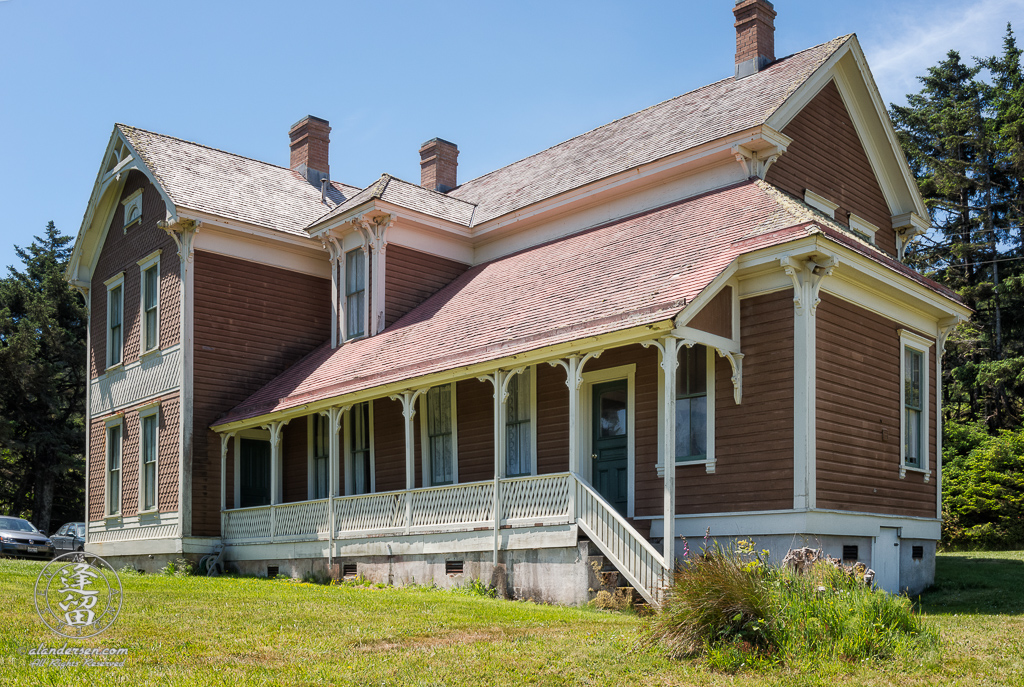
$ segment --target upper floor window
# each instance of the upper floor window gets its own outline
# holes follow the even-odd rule
[[[356,337],[361,336],[365,333],[366,291],[365,266],[365,257],[362,248],[349,251],[345,254],[345,284],[346,306],[346,338],[350,339]]]
[[[124,208],[124,231],[127,232],[128,227],[142,221],[142,189],[139,189],[121,201]]]
[[[124,340],[123,335],[123,306],[124,284],[124,273],[122,272],[106,281],[107,291],[107,364],[108,368],[120,365],[123,361]]]
[[[928,416],[929,410],[928,352],[931,345],[931,341],[905,330],[901,330],[901,379],[902,430],[900,474],[902,478],[908,469],[926,472],[926,478],[930,473],[928,462],[929,422]]]
[[[157,505],[157,464],[158,442],[158,415],[159,407],[157,406],[141,414],[141,438],[140,442],[141,456],[141,509],[144,511],[156,509]]]
[[[160,249],[149,256],[138,262],[141,272],[141,347],[143,352],[153,351],[159,347],[159,301],[160,279]]]
[[[676,401],[675,405],[676,417],[676,447],[675,452],[677,462],[694,461],[702,461],[708,459],[708,389],[710,384],[708,370],[708,349],[702,345],[696,344],[690,347],[682,347],[679,352],[679,358],[676,379]]]
[[[531,412],[532,399],[531,386],[531,370],[527,369],[513,377],[508,384],[508,397],[506,401],[506,475],[512,477],[530,475],[533,471]]]

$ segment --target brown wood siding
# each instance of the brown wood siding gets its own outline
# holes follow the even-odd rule
[[[91,313],[90,326],[91,332],[90,377],[94,378],[106,370],[107,289],[103,282],[124,271],[123,310],[123,333],[124,337],[123,362],[127,364],[138,360],[140,351],[141,270],[136,262],[161,248],[159,308],[160,318],[160,347],[165,348],[178,342],[180,325],[179,262],[174,242],[167,234],[156,226],[156,222],[165,218],[165,205],[158,192],[140,172],[132,171],[128,176],[120,198],[125,198],[139,189],[143,189],[143,219],[125,232],[123,206],[117,203],[96,266],[90,289]]]
[[[715,380],[716,401],[715,435],[716,472],[708,475],[703,465],[677,467],[677,513],[685,514],[757,510],[790,509],[793,502],[793,312],[792,290],[741,300],[741,338],[745,355],[743,362],[743,402],[739,406],[734,403],[730,364],[716,355]],[[637,452],[636,515],[662,515],[663,480],[656,472],[656,450],[641,461],[641,452]]]
[[[406,485],[405,462],[405,432],[401,401],[383,398],[373,400],[373,429],[375,472],[375,485],[378,492],[390,491],[404,489]]]
[[[220,439],[208,427],[217,419],[326,340],[330,334],[330,280],[202,251],[195,251],[194,300],[194,457],[192,469],[192,533],[197,536],[218,536],[220,528]]]
[[[178,508],[178,464],[180,401],[177,393],[160,398],[161,405],[158,414],[157,495],[157,507],[160,512],[175,512]],[[139,497],[140,450],[139,443],[141,424],[138,410],[131,408],[124,411],[122,429],[122,516],[133,516],[138,513]],[[105,513],[106,445],[106,420],[102,418],[91,422],[89,469],[89,520],[103,519]]]
[[[732,287],[726,286],[688,322],[686,326],[727,338],[732,339]]]
[[[307,427],[308,417],[301,417],[293,420],[284,428],[283,443],[283,453],[282,482],[283,502],[295,502],[308,500],[308,455],[307,451],[308,441]]]
[[[817,311],[817,505],[821,508],[885,513],[912,516],[935,517],[936,481],[924,482],[922,473],[908,472],[904,480],[899,477],[901,431],[900,380],[900,341],[898,323],[823,292]],[[934,456],[934,414],[930,417],[932,450]]]
[[[851,212],[878,226],[876,244],[883,250],[895,256],[896,248],[890,211],[837,87],[830,81],[782,131],[793,140],[786,153],[767,170],[766,181],[802,199],[807,188],[837,204],[836,219],[847,224]]]
[[[552,367],[546,364],[537,364],[537,383],[536,395],[537,403],[537,474],[545,474],[569,471],[569,392],[566,383],[566,372],[560,367]]]
[[[388,327],[468,269],[468,265],[394,244],[389,244],[386,251],[385,280],[385,322]]]
[[[472,379],[458,382],[456,386],[457,409],[458,455],[459,482],[470,482],[494,478],[494,413],[492,385],[488,382]],[[523,374],[529,374],[528,370]]]

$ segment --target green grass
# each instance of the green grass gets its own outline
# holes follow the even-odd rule
[[[407,684],[438,685],[494,684],[677,685],[1024,685],[1024,552],[941,555],[936,590],[919,599],[925,614],[943,636],[942,652],[909,660],[866,662],[827,661],[810,669],[779,668],[730,674],[716,671],[697,659],[673,660],[649,640],[647,621],[630,614],[547,606],[425,589],[383,589],[361,586],[334,587],[242,578],[206,579],[148,575],[124,577],[125,607],[116,625],[98,637],[68,645],[129,648],[124,668],[30,668],[28,656],[17,653],[18,647],[58,646],[62,643],[43,626],[32,606],[32,587],[42,563],[0,560],[0,685],[205,685]]]

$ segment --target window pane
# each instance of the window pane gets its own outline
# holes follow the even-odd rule
[[[600,438],[616,437],[625,435],[627,430],[626,409],[626,389],[613,389],[600,394]]]
[[[707,420],[707,396],[700,396],[688,399],[690,403],[689,436],[690,456],[706,456]]]
[[[144,275],[144,306],[146,310],[156,308],[157,304],[158,282],[157,268],[155,265],[145,270]]]
[[[921,449],[921,412],[907,407],[906,414],[906,429],[905,460],[906,464],[916,467],[920,467]]]
[[[365,260],[362,249],[357,249],[346,253],[345,283],[346,303],[346,334],[348,338],[364,334],[365,308]]]
[[[155,507],[155,491],[156,473],[155,475],[156,465],[154,461],[145,465],[145,482],[144,509],[151,509]]]

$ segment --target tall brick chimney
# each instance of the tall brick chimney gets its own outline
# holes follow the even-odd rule
[[[329,136],[331,128],[327,120],[309,115],[294,124],[289,130],[290,144],[290,168],[300,173],[312,184],[319,187],[322,179],[329,179]]]
[[[736,35],[735,78],[740,79],[758,72],[775,61],[774,42],[774,20],[776,13],[771,2],[767,0],[737,0],[734,8]]]
[[[446,193],[457,186],[457,159],[459,152],[455,144],[439,138],[435,138],[423,143],[419,151],[421,159],[421,186],[428,189]]]

